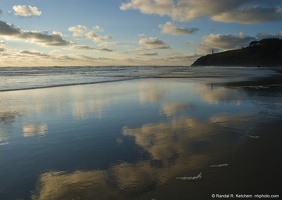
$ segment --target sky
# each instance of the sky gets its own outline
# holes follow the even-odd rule
[[[282,0],[0,0],[0,67],[19,66],[104,66],[114,65],[129,66],[157,65],[176,66],[189,66],[199,57],[210,53],[223,51],[245,47],[252,41],[272,37],[282,38]]]

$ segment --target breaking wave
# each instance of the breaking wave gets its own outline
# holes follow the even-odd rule
[[[202,179],[202,172],[201,172],[196,176],[182,177],[178,177],[175,179],[180,180],[186,180],[193,181]]]

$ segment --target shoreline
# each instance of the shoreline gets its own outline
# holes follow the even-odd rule
[[[10,89],[0,90],[0,93],[3,92],[21,91],[28,90],[45,89],[52,88],[63,87],[67,87],[83,85],[90,85],[95,84],[108,83],[117,82],[128,81],[137,79],[139,78],[133,78],[129,79],[117,80],[104,81],[94,82],[78,83],[62,84],[46,86],[31,87],[25,88],[14,89]]]

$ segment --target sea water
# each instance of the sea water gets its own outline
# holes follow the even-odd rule
[[[254,195],[258,193],[279,194],[279,182],[281,175],[281,147],[279,146],[282,114],[282,93],[281,76],[273,71],[261,69],[236,67],[232,68],[208,67],[197,68],[181,67],[49,67],[45,68],[1,68],[0,117],[0,199],[8,200],[19,199],[102,199],[209,199],[214,194],[239,194]]]
[[[61,86],[81,84],[86,84],[104,82],[116,81],[132,79],[136,78],[149,77],[159,76],[160,74],[167,73],[175,68],[165,68],[143,67],[117,67],[111,66],[109,67],[8,67],[0,69],[0,75],[1,79],[0,84],[0,90],[13,90],[22,89],[37,88],[48,87]]]
[[[88,67],[82,67],[0,67],[0,91],[26,89],[73,85],[82,84],[91,84],[96,83],[118,81],[142,78],[174,77],[183,78],[213,78],[224,77],[230,80],[241,78],[247,78],[271,75],[276,72],[269,70],[258,70],[255,68],[231,67],[196,67],[170,66],[164,67],[154,66],[156,67],[148,66],[132,66],[128,67],[118,66]]]

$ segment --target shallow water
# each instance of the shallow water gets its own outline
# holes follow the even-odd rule
[[[243,78],[250,81],[240,85],[236,81],[241,80],[242,76],[228,78],[232,72],[212,69],[214,75],[204,78],[198,76],[179,78],[179,76],[187,76],[191,71],[166,73],[163,78],[151,78],[112,82],[49,88],[0,92],[0,199],[115,199],[179,199],[196,198],[199,191],[205,190],[210,195],[215,191],[209,191],[208,186],[217,184],[217,180],[212,178],[214,174],[229,169],[233,172],[231,155],[234,149],[245,149],[241,146],[250,141],[263,141],[263,136],[260,130],[261,123],[269,123],[282,118],[282,106],[281,83],[270,84],[260,81],[262,88],[251,78],[261,76],[249,70],[239,72],[235,70],[238,74],[248,74]],[[281,166],[269,164],[269,169],[278,168]],[[220,178],[229,174],[225,171],[225,174],[217,174]],[[266,76],[273,75],[268,70]],[[196,189],[191,191],[185,187]],[[242,184],[238,179],[236,184]],[[265,192],[260,189],[257,193]],[[282,163],[279,157],[277,162]],[[281,177],[281,172],[276,177]]]

